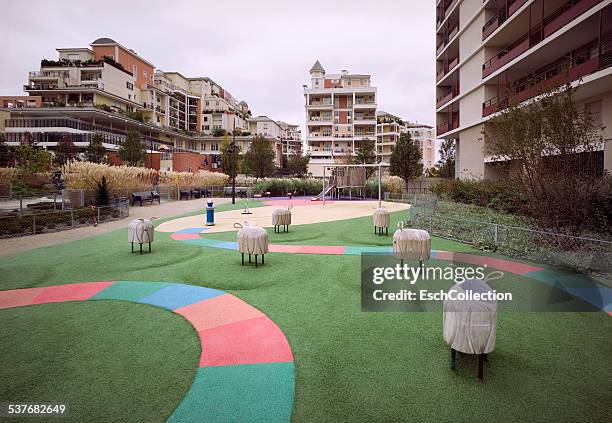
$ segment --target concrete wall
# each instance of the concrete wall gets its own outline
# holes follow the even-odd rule
[[[482,125],[478,125],[471,128],[466,129],[460,132],[456,150],[456,176],[461,179],[482,179],[484,176],[484,153],[483,148],[484,142],[482,133]]]
[[[145,160],[144,167],[154,169],[160,171],[160,165],[161,153],[147,153]],[[108,163],[113,166],[120,166],[124,164],[117,152],[109,152],[107,155]]]

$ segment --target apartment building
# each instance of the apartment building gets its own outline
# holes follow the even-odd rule
[[[410,123],[392,114],[380,110],[376,115],[377,116],[376,135],[376,150],[377,160],[389,163],[392,154],[396,144],[402,133],[410,133],[412,140],[421,148],[423,166],[425,170],[434,166],[435,162],[435,147],[434,130],[432,126],[427,125]]]
[[[314,176],[322,176],[324,165],[344,160],[347,155],[354,155],[360,147],[361,141],[365,138],[376,139],[376,87],[371,86],[371,75],[351,74],[345,70],[338,74],[327,74],[318,60],[310,70],[311,80],[311,86],[303,85],[304,92],[307,128],[306,140],[311,157],[309,165],[309,172]]]
[[[281,127],[282,131],[281,139],[282,151],[284,157],[288,157],[292,155],[302,155],[302,143],[301,130],[299,125],[290,124],[282,121],[277,121],[278,125]]]
[[[581,80],[576,99],[592,114],[595,124],[604,126],[602,147],[599,156],[601,169],[612,170],[612,0],[439,0],[436,4],[437,17],[436,86],[436,128],[438,138],[456,139],[456,175],[462,179],[478,178],[497,179],[503,176],[493,157],[485,151],[482,134],[484,122],[510,105],[536,98],[543,87],[549,88],[570,82],[575,85]]]
[[[251,112],[246,101],[238,101],[226,90],[208,77],[187,77],[178,72],[164,72],[132,50],[109,38],[98,38],[87,48],[57,48],[58,60],[41,60],[40,70],[28,73],[28,84],[23,87],[29,96],[1,97],[0,127],[9,143],[16,144],[27,138],[46,148],[54,149],[59,139],[69,137],[79,148],[86,148],[94,132],[104,135],[104,145],[110,151],[116,151],[129,130],[136,130],[150,153],[165,155],[162,161],[167,164],[173,152],[182,152],[180,163],[190,163],[185,169],[181,167],[174,170],[218,169],[219,147],[225,133],[237,132],[245,134],[240,141],[247,147],[252,137],[248,136]],[[275,122],[279,132],[269,137],[277,146],[284,137],[284,130]],[[283,154],[279,146],[279,158]],[[195,155],[186,160],[189,154]]]
[[[409,132],[413,141],[420,147],[422,155],[422,160],[424,171],[435,166],[435,161],[436,148],[435,139],[435,132],[433,126],[415,123],[405,123],[404,128],[402,128],[402,132]]]

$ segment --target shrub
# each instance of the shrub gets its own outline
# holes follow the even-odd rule
[[[451,179],[442,181],[430,188],[430,191],[437,195],[440,199],[456,202],[491,208],[500,211],[510,213],[524,213],[524,202],[518,194],[516,187],[516,182],[512,180],[497,182],[486,180],[456,180]]]
[[[323,182],[320,180],[312,178],[303,179],[295,178],[269,178],[261,180],[253,185],[252,188],[253,192],[269,192],[274,196],[280,196],[285,195],[289,192],[297,191],[298,195],[314,196],[319,194],[323,188]]]

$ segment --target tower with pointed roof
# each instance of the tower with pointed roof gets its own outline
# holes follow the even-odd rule
[[[310,70],[311,80],[311,88],[322,88],[324,83],[325,71],[319,61],[317,60]]]

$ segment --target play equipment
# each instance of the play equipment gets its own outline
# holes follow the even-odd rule
[[[381,185],[382,173],[382,167],[389,167],[388,163],[381,162],[376,164],[358,164],[348,165],[339,164],[323,165],[323,182],[324,186],[322,192],[310,200],[315,201],[322,199],[324,205],[328,194],[339,199],[348,193],[348,198],[352,199],[353,190],[356,189],[359,196],[363,197],[366,179],[366,168],[371,167],[378,168],[378,191],[379,207],[381,207],[382,201]],[[332,172],[329,182],[329,186],[326,176],[326,172],[329,168]]]
[[[267,231],[261,227],[251,226],[249,223],[245,222],[243,224],[235,223],[234,227],[239,229],[237,236],[237,248],[240,253],[241,251],[242,265],[244,265],[244,254],[249,254],[249,263],[251,263],[251,255],[255,255],[255,268],[258,264],[258,255],[261,255],[262,261],[262,266],[264,263],[264,257],[267,252],[268,254],[268,238]]]
[[[286,208],[279,208],[273,211],[272,218],[272,224],[274,228],[275,233],[280,233],[280,227],[283,226],[284,232],[289,232],[289,226],[291,223],[291,213],[292,205]]]
[[[494,293],[486,282],[503,277],[503,272],[492,272],[483,280],[468,280],[462,283],[455,284],[449,291],[449,297],[452,291],[453,299],[446,298],[443,307],[443,333],[445,342],[451,347],[451,370],[456,368],[456,351],[467,354],[478,354],[478,378],[483,379],[483,362],[488,361],[487,354],[493,351],[495,347],[496,333],[497,300],[482,299],[489,292]],[[476,300],[472,298],[476,295],[480,297]]]
[[[381,207],[374,210],[373,215],[374,233],[376,234],[378,231],[378,235],[382,235],[384,228],[386,236],[388,234],[388,230],[390,219],[389,211],[386,209]]]
[[[418,229],[404,228],[403,221],[398,224],[399,229],[394,233],[393,240],[393,256],[401,260],[403,265],[403,260],[418,260],[421,266],[423,261],[429,260],[431,256],[431,237],[427,231]]]
[[[206,212],[206,226],[213,226],[214,224],[214,211],[213,200],[209,199],[207,203]]]
[[[128,240],[131,244],[131,250],[132,254],[134,251],[133,247],[134,243],[140,244],[140,255],[143,251],[142,245],[148,242],[149,246],[148,252],[151,253],[151,244],[154,239],[154,229],[152,224],[149,220],[141,219],[134,219],[129,223],[128,228]]]
[[[244,206],[242,212],[241,210],[241,214],[252,214],[248,206],[248,196],[245,196],[244,199]]]

